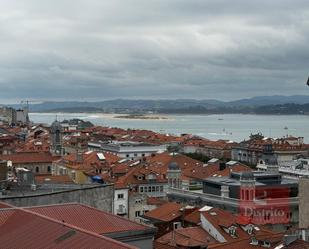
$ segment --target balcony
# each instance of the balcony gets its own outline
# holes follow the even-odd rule
[[[127,214],[126,209],[127,208],[118,208],[116,211],[117,215],[123,215]]]

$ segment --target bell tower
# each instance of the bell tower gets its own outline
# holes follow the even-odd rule
[[[60,122],[56,120],[56,121],[53,122],[50,129],[50,135],[51,145],[50,149],[52,154],[61,155],[63,154],[63,129]]]
[[[167,172],[168,184],[170,188],[179,188],[179,190],[182,186],[181,175],[181,170],[179,166],[176,162],[173,161],[169,163]]]

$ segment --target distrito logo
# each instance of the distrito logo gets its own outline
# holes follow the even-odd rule
[[[290,189],[279,185],[277,186],[259,186],[251,187],[241,186],[240,189],[239,222],[241,223],[248,224],[250,223],[259,225],[268,224],[283,224],[290,223],[292,215],[289,203],[290,193]]]

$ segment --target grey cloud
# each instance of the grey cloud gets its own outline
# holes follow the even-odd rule
[[[256,1],[238,0],[234,1],[222,0],[211,1],[203,0],[149,0],[107,1],[103,0],[79,1],[75,0],[41,1],[30,0],[26,1],[2,1],[0,13],[0,97],[1,102],[22,98],[39,99],[94,99],[123,97],[154,98],[205,98],[234,99],[258,95],[281,94],[300,94],[307,90],[304,83],[309,67],[309,2],[304,0],[266,0]]]

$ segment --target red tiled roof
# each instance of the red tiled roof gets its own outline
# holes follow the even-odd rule
[[[249,166],[239,163],[236,164],[232,166],[226,166],[226,168],[224,170],[220,171],[217,172],[217,175],[226,176],[230,176],[231,172],[237,172],[252,171],[252,170]]]
[[[201,222],[200,219],[200,211],[198,210],[196,210],[191,213],[185,216],[184,219],[186,222],[197,225]]]
[[[283,234],[278,233],[276,234],[264,236],[264,239],[270,242],[270,244],[271,244],[269,248],[273,249],[277,248],[284,249],[308,249],[309,247],[309,243],[305,241],[299,240],[299,239],[295,241],[288,245],[285,245],[283,237]],[[244,239],[240,240],[232,241],[225,243],[221,243],[213,244],[209,245],[208,249],[238,249],[242,248],[249,249],[263,249],[266,247],[261,244],[257,245],[253,245],[249,243],[251,243],[251,239]]]
[[[220,232],[227,242],[235,241],[236,240],[249,239],[251,236],[241,228],[241,227],[238,220],[239,220],[237,216],[227,211],[217,208],[211,208],[210,210],[206,211],[201,211],[201,215],[216,228],[218,232]],[[275,233],[269,230],[262,226],[259,226],[259,230],[254,230],[254,236],[260,236],[262,237],[273,236]],[[226,232],[225,232],[223,228],[228,228],[233,225],[236,226],[236,239],[231,236]]]
[[[142,231],[150,228],[147,226],[136,223],[122,217],[105,212],[85,205],[79,204],[60,204],[58,205],[40,206],[36,207],[26,208],[34,212],[60,221],[64,221],[69,224],[100,234],[105,234],[129,231]]]
[[[174,202],[169,202],[155,209],[148,212],[144,215],[146,219],[149,218],[166,222],[171,221],[181,216],[182,214],[181,210],[180,210],[182,207],[182,205]]]
[[[65,184],[74,183],[71,178],[67,175],[36,175],[35,178],[35,180],[37,184],[50,183],[60,183]]]
[[[132,167],[127,174],[118,178],[118,183],[126,186],[130,185],[139,184],[147,184],[149,181],[146,179],[140,180],[139,181],[138,176],[146,176],[150,174],[154,174],[156,177],[155,181],[158,183],[167,183],[166,172],[166,168],[163,166],[158,166],[160,165],[154,166],[149,166],[141,164],[138,165],[133,167]]]
[[[239,163],[234,164],[236,165],[230,166],[226,165],[226,169],[220,170],[220,166],[219,163],[215,163],[217,164],[210,164],[198,167],[190,168],[188,168],[182,171],[182,178],[185,179],[191,178],[196,179],[205,179],[214,175],[214,174],[222,176],[229,176],[233,170],[234,173],[235,172],[252,171],[252,170],[249,166]]]
[[[198,226],[197,227],[193,227],[181,228],[175,230],[169,233],[164,235],[158,239],[157,238],[156,242],[164,245],[168,245],[177,247],[183,247],[187,248],[196,247],[202,247],[216,242],[216,240],[207,232],[202,228]]]
[[[13,207],[13,206],[9,204],[4,202],[0,202],[0,208],[9,208]]]
[[[49,152],[50,150],[50,143],[48,135],[38,139],[30,139],[28,140],[24,143],[19,144],[16,149],[16,152],[20,153],[23,152]]]
[[[164,166],[167,171],[168,164],[172,162],[176,162],[182,170],[188,168],[189,168],[201,166],[204,164],[202,162],[191,158],[182,154],[179,154],[177,153],[173,155],[173,154],[167,152],[158,154],[151,156],[146,158],[146,160],[150,165],[151,166],[156,165],[160,165]]]
[[[227,228],[233,225],[237,225],[237,217],[231,213],[218,208],[211,208],[210,210],[206,211],[202,211],[201,214],[203,216],[219,231],[226,240],[227,241],[232,241],[238,239],[242,239],[247,238],[250,236],[248,234],[239,227],[238,227],[236,232],[237,236],[237,238],[233,238],[223,230],[223,227]]]
[[[65,222],[57,221],[32,212],[21,209],[10,209],[6,210],[0,210],[0,242],[1,248],[20,249],[25,249],[60,248],[58,249],[67,248],[85,249],[84,248],[100,249],[104,248],[115,249],[136,248],[136,247],[125,244],[103,236],[82,229],[68,224]]]
[[[148,205],[152,205],[159,206],[164,204],[168,202],[167,201],[162,199],[163,198],[153,197],[147,197],[147,203]]]
[[[98,157],[97,152],[91,151],[89,151],[82,154],[82,160],[81,162],[77,161],[77,157],[76,154],[70,154],[65,156],[61,159],[55,163],[60,164],[66,167],[74,169],[87,170],[92,170],[95,168],[101,168],[106,167],[110,168],[111,164],[115,163],[121,159],[117,156],[110,153],[101,153],[103,154],[105,158],[104,160],[100,160]]]
[[[13,162],[13,164],[18,164],[37,163],[50,163],[54,161],[59,159],[59,157],[52,156],[52,154],[48,152],[32,152],[26,153],[28,152],[24,153],[17,153],[9,155],[0,155],[0,160],[9,160]]]

